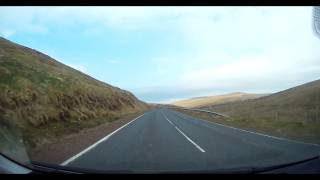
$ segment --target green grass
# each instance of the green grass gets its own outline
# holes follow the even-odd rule
[[[98,126],[103,124],[110,123],[128,115],[132,114],[136,114],[137,112],[133,113],[128,113],[124,115],[116,115],[97,118],[89,120],[79,121],[75,120],[66,122],[52,122],[52,123],[41,126],[41,128],[36,130],[34,129],[24,129],[22,132],[26,144],[28,149],[30,150],[36,147],[37,146],[48,143],[57,141],[58,139],[67,135],[79,133],[80,131]]]
[[[0,145],[2,150],[6,149],[10,149],[14,147],[14,146],[17,141],[18,133],[23,139],[27,149],[29,150],[39,145],[51,142],[53,142],[63,136],[66,135],[79,132],[83,129],[92,127],[108,122],[108,119],[100,120],[95,120],[84,122],[73,121],[67,122],[55,122],[41,126],[41,128],[35,129],[30,128],[20,129],[16,127],[10,127],[12,128],[5,127],[1,127],[0,132],[1,130]],[[15,129],[15,132],[10,132]]]
[[[283,121],[279,120],[277,121],[271,118],[254,118],[242,116],[227,118],[216,116],[203,112],[196,112],[187,110],[175,109],[175,110],[191,116],[197,118],[234,127],[267,134],[296,140],[314,143],[320,143],[320,122],[312,123],[307,123],[291,121]]]
[[[77,132],[83,129],[93,127],[102,123],[114,121],[121,116],[144,110],[148,107],[145,103],[139,100],[129,92],[99,81],[89,76],[67,66],[41,53],[0,38],[0,120],[15,123],[22,131],[28,147],[34,147],[39,145],[46,141],[50,141],[60,136]]]
[[[273,94],[255,99],[249,100],[232,102],[201,107],[203,109],[225,114],[231,117],[233,121],[219,121],[222,123],[246,129],[249,129],[279,136],[282,136],[299,140],[311,142],[320,143],[320,80],[317,80]],[[211,118],[203,117],[209,120]]]

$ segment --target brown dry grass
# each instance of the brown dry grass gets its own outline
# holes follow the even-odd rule
[[[179,101],[172,103],[174,105],[183,107],[192,108],[206,106],[213,106],[213,105],[225,103],[230,102],[241,101],[251,99],[253,99],[264,96],[264,94],[253,94],[241,93],[237,92],[239,93],[233,93],[222,95],[212,96],[200,97],[189,99]]]
[[[146,110],[148,105],[137,99],[134,95],[129,92],[99,81],[87,75],[69,67],[57,61],[46,55],[31,49],[11,42],[0,37],[0,119],[1,127],[0,132],[2,135],[5,131],[2,127],[7,127],[11,124],[16,124],[24,136],[24,142],[29,149],[50,142],[59,137],[68,134],[80,131],[81,129],[93,127],[103,123],[113,121],[128,114]],[[0,144],[2,150],[8,140],[9,136],[1,136],[6,138],[2,138]]]
[[[317,143],[320,143],[320,80],[311,82],[286,90],[267,96],[262,97],[255,99],[242,101],[232,102],[210,106],[202,107],[204,109],[228,115],[232,118],[232,121],[220,120],[217,122],[241,128],[262,132],[273,135],[286,137],[298,140]],[[205,119],[217,121],[216,119],[212,119],[202,112],[202,115],[192,113],[198,117],[201,117]]]

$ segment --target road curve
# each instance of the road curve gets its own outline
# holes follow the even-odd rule
[[[93,146],[88,150],[70,159],[64,165],[72,167],[99,170],[122,170],[145,171],[175,171],[198,170],[212,170],[230,168],[267,166],[301,160],[319,154],[320,150],[319,146],[278,139],[247,132],[197,119],[173,110],[163,108],[149,111],[111,135]]]

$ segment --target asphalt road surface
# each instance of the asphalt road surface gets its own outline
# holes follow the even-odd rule
[[[81,168],[100,170],[166,171],[210,170],[246,167],[255,167],[268,166],[302,160],[319,154],[320,150],[320,146],[302,143],[249,132],[193,118],[189,116],[170,109],[156,109],[147,112],[134,120],[122,128],[117,130],[81,153],[65,161],[62,165]]]

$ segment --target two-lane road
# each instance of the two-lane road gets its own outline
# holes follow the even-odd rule
[[[99,170],[137,170],[168,171],[191,170],[210,170],[228,168],[234,168],[246,166],[256,167],[273,165],[301,160],[313,156],[318,155],[320,151],[320,147],[315,145],[300,143],[248,132],[241,130],[201,120],[195,119],[187,115],[168,109],[155,109],[144,114],[125,126],[89,148],[85,151],[66,161],[63,165],[75,167]]]

